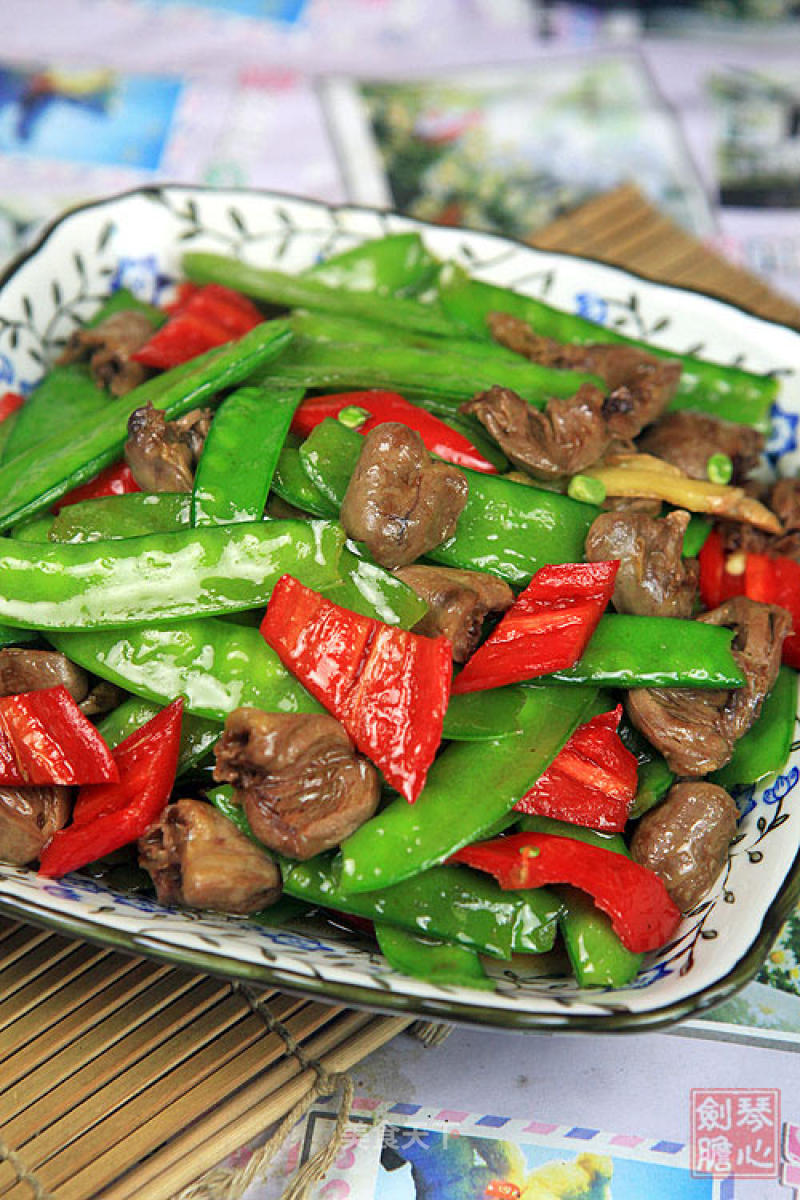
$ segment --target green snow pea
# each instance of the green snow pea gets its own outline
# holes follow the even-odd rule
[[[170,533],[190,526],[191,495],[187,493],[153,493],[139,492],[87,500],[63,507],[55,517],[28,519],[31,526],[35,521],[50,522],[44,540],[62,543],[79,543],[130,538],[152,533]],[[30,540],[29,535],[23,527],[13,532],[22,540]]]
[[[418,296],[434,285],[441,264],[427,249],[420,235],[414,232],[387,235],[381,238],[368,241],[330,257],[306,270],[304,276],[329,287],[395,297]]]
[[[595,905],[591,897],[578,889],[560,885],[553,889],[565,907],[559,918],[559,927],[578,984],[582,987],[592,986],[623,987],[636,977],[645,956],[628,951],[613,929],[610,918]],[[524,832],[537,832],[573,838],[629,857],[623,837],[619,834],[609,834],[545,817],[524,816],[518,825]]]
[[[376,921],[380,921],[475,949],[501,959],[510,959],[512,952],[536,953],[552,949],[556,922],[562,907],[548,889],[503,892],[493,879],[480,880],[479,873],[453,866],[434,867],[392,887],[361,893],[346,892],[338,885],[334,853],[328,853],[304,862],[280,859],[285,891],[296,898]]]
[[[480,692],[451,694],[446,712],[445,725],[447,738],[462,741],[490,741],[511,736],[520,732],[519,716],[525,697],[525,690],[519,686],[509,686]]]
[[[449,566],[493,572],[513,585],[524,585],[543,564],[582,561],[586,535],[599,510],[594,506],[575,501],[568,497],[495,476],[463,469],[469,484],[469,498],[459,518],[455,535],[427,555],[430,560]],[[332,502],[340,506],[363,444],[362,436],[329,418],[315,428],[300,448],[301,461],[312,483]]]
[[[439,339],[435,347],[423,348],[394,339],[391,330],[383,330],[381,339],[349,343],[298,337],[278,364],[258,372],[258,378],[275,383],[279,380],[328,391],[370,387],[397,391],[409,398],[423,397],[432,411],[434,401],[438,402],[437,412],[453,412],[477,393],[498,384],[511,388],[531,403],[542,407],[550,396],[572,397],[583,382],[599,383],[598,377],[584,373],[546,368],[516,356],[481,356],[473,352],[460,358],[453,347],[461,347],[464,343]]]
[[[196,471],[191,504],[192,524],[196,526],[259,520],[263,514],[274,471],[295,410],[303,395],[302,388],[284,390],[250,386],[237,389],[226,398],[216,411]]]
[[[112,399],[111,392],[94,382],[85,362],[52,366],[33,390],[18,414],[18,418],[0,459],[5,462],[45,439],[50,439],[57,433],[68,434],[76,422],[87,416],[100,413]],[[153,306],[139,300],[125,288],[112,293],[86,323],[86,328],[92,328],[119,311],[134,310],[146,316],[154,330],[165,320],[165,314]]]
[[[152,378],[123,397],[108,400],[101,413],[89,413],[71,425],[68,433],[51,434],[0,466],[0,529],[5,529],[26,516],[45,508],[71,488],[90,479],[102,468],[120,457],[127,434],[128,417],[133,410],[148,403],[165,410],[168,420],[210,400],[221,391],[244,381],[269,360],[282,352],[290,340],[291,334],[285,321],[262,322],[236,342],[229,343]]]
[[[765,699],[758,719],[736,743],[732,757],[726,765],[710,775],[709,780],[729,789],[734,786],[753,783],[768,775],[781,771],[788,759],[795,731],[798,702],[798,675],[792,668],[782,666],[772,689]]]
[[[158,714],[164,706],[132,695],[96,723],[98,731],[112,749]],[[195,766],[207,756],[218,739],[222,730],[220,722],[197,716],[189,712],[184,712],[181,725],[181,736],[177,771],[178,775]]]
[[[333,503],[312,483],[301,462],[298,448],[285,445],[281,451],[272,481],[272,491],[288,504],[322,518],[338,518],[339,505]]]
[[[725,628],[677,618],[633,616],[624,614],[607,614],[601,618],[583,655],[573,667],[555,672],[539,681],[546,682],[625,688],[640,687],[685,687],[715,689],[740,688],[746,680],[730,651],[733,632]]]
[[[323,282],[312,274],[299,276],[254,266],[231,257],[198,251],[185,253],[182,259],[182,270],[187,278],[200,284],[217,283],[232,288],[260,302],[289,308],[300,307],[348,315],[379,322],[388,326],[446,336],[457,332],[457,326],[434,306],[423,304],[411,298],[345,289]]]
[[[20,409],[17,409],[4,418],[0,423],[0,463],[4,456],[6,447],[17,424],[19,419]]]
[[[339,561],[346,555],[344,531],[336,523],[275,520],[179,531],[100,543],[42,545],[3,539],[0,555],[0,620],[12,625],[51,630],[100,629],[202,616],[254,608],[265,604],[278,577],[289,571],[311,587],[322,590],[340,581]]]
[[[699,409],[735,421],[752,425],[763,431],[768,431],[770,409],[777,396],[778,380],[774,377],[755,374],[734,366],[727,366],[686,354],[681,354],[626,336],[611,328],[600,325],[576,314],[558,310],[543,302],[508,289],[470,278],[459,267],[441,272],[438,294],[441,308],[463,331],[479,337],[490,337],[486,319],[491,312],[507,312],[531,324],[537,333],[564,343],[610,343],[636,346],[657,357],[680,360],[683,374],[670,407]]]
[[[487,743],[453,743],[444,749],[429,770],[427,781],[416,803],[410,806],[402,797],[395,800],[342,843],[342,860],[340,886],[343,892],[368,891],[393,885],[442,862],[463,846],[477,839],[502,819],[552,761],[576,726],[582,722],[596,697],[596,689],[557,689],[529,687],[519,716],[520,734]]]
[[[635,728],[623,719],[618,732],[625,746],[637,758],[637,790],[629,812],[630,819],[637,819],[663,799],[673,782],[675,777],[663,758]]]
[[[494,981],[486,974],[477,952],[468,948],[425,936],[418,935],[378,921],[374,927],[379,947],[390,967],[404,975],[419,978],[442,987],[467,987],[474,989],[495,990]]]

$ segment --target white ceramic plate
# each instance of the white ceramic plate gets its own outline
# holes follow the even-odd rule
[[[687,351],[761,371],[779,371],[783,381],[768,455],[785,473],[800,470],[800,335],[701,295],[653,283],[616,269],[567,255],[547,253],[489,234],[425,225],[391,214],[355,208],[331,208],[313,202],[249,191],[219,191],[175,186],[147,188],[76,209],[55,222],[0,280],[0,375],[3,389],[23,389],[34,383],[52,359],[55,345],[114,287],[124,283],[143,298],[158,301],[177,275],[180,254],[189,248],[231,253],[261,265],[297,271],[330,254],[389,231],[420,228],[434,253],[464,263],[476,276],[524,291],[677,351]],[[164,908],[152,901],[116,894],[76,875],[60,882],[40,880],[34,871],[0,865],[0,908],[16,916],[96,941],[234,977],[244,977],[357,1005],[506,1028],[642,1030],[692,1014],[731,994],[755,974],[783,920],[800,896],[800,756],[797,745],[783,773],[742,798],[741,835],[732,848],[728,867],[712,893],[682,925],[672,945],[649,958],[634,984],[622,990],[581,991],[569,978],[533,976],[506,964],[491,964],[498,983],[496,993],[438,987],[396,974],[357,936],[329,929],[268,929],[245,921]]]

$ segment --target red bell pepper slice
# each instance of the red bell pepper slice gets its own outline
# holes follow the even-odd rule
[[[0,775],[0,783],[37,786],[99,783],[118,780],[118,769],[109,747],[63,685],[5,697],[0,700],[0,727],[6,743],[0,756],[3,767],[11,766],[7,774]],[[9,764],[8,754],[9,749],[13,765]]]
[[[177,311],[194,315],[215,322],[230,332],[231,336],[238,337],[242,336],[264,320],[262,313],[249,298],[219,284],[208,284],[197,288],[194,292]]]
[[[305,437],[326,418],[337,418],[345,408],[362,408],[366,415],[357,432],[364,434],[384,422],[400,422],[419,433],[428,451],[453,464],[486,473],[497,473],[497,469],[473,445],[466,436],[423,408],[410,402],[398,393],[379,390],[365,390],[306,398],[297,409],[291,427],[296,434]]]
[[[676,930],[681,918],[680,911],[670,897],[661,879],[651,871],[623,855],[570,838],[539,833],[514,835],[464,847],[449,859],[491,873],[503,889],[534,888],[551,884],[569,884],[589,893],[597,906],[610,917],[615,931],[625,946],[633,953],[642,953],[657,949],[666,943]]]
[[[177,768],[183,701],[179,698],[118,745],[112,754],[120,775],[117,784],[101,784],[81,788],[74,808],[72,824],[54,835],[42,853],[39,873],[49,877],[59,877],[98,859],[138,839],[158,817],[169,799]]]
[[[622,706],[618,705],[614,710],[595,716],[577,729],[544,773],[515,806],[515,811],[541,815],[601,830],[618,832],[624,829],[632,801],[636,792],[638,768],[637,759],[625,746],[616,731],[621,717]]]
[[[0,398],[0,422],[4,420],[24,404],[24,398],[21,394],[7,390]]]
[[[488,689],[522,681],[570,667],[580,658],[610,600],[619,563],[615,560],[608,562],[549,565],[541,568],[502,619],[496,628],[467,662],[453,684],[453,693],[460,693]]]
[[[164,369],[179,365],[206,351],[243,335],[262,321],[263,317],[258,308],[249,299],[230,289],[218,284],[197,285],[182,284],[176,302],[167,308],[171,318],[131,357],[136,361],[147,366]]]
[[[61,508],[86,500],[133,493],[141,491],[129,466],[123,461],[112,464],[99,472],[94,478],[64,494],[53,506],[53,512],[59,512]]]
[[[426,638],[355,613],[332,603],[288,575],[282,576],[273,591],[260,631],[284,664],[325,707],[340,721],[358,749],[377,765],[389,783],[413,803],[423,787],[427,771],[440,744],[452,670],[452,648],[447,638]]]
[[[790,613],[793,623],[793,632],[783,642],[782,659],[788,665],[800,670],[800,564],[785,556],[774,556],[758,553],[743,553],[743,570],[735,573],[728,569],[729,558],[725,557],[720,536],[715,530],[708,536],[699,556],[701,597],[705,606],[710,609],[737,595],[745,595],[753,600],[781,606]]]

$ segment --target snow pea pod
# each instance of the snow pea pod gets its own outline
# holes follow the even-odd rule
[[[452,743],[435,759],[417,803],[410,805],[402,798],[396,799],[341,844],[341,891],[354,893],[388,887],[440,863],[463,846],[479,838],[509,812],[557,754],[576,726],[582,722],[596,697],[596,689],[554,689],[529,687],[519,718],[521,733],[489,743]]]
[[[97,729],[112,749],[127,737],[156,716],[163,706],[132,695],[97,722]],[[209,754],[222,731],[221,723],[184,711],[181,724],[181,735],[177,771],[179,775],[200,762]]]
[[[321,590],[340,581],[339,564],[345,550],[343,529],[335,523],[275,520],[177,531],[101,543],[40,545],[4,539],[0,553],[0,620],[12,625],[51,630],[100,629],[239,611],[265,604],[278,577],[290,571],[309,586]]]
[[[494,981],[486,974],[477,952],[469,948],[426,936],[420,935],[377,921],[374,928],[379,947],[390,967],[406,976],[416,977],[441,987],[468,987],[473,989],[494,990]]]
[[[209,400],[219,392],[245,380],[269,360],[282,352],[292,337],[285,321],[262,322],[236,342],[226,344],[149,380],[121,398],[109,400],[101,413],[91,413],[74,423],[68,433],[50,434],[40,442],[0,466],[0,529],[6,528],[22,518],[46,507],[71,488],[90,479],[102,468],[120,457],[127,434],[128,415],[135,409],[149,403],[166,411],[167,418],[173,418]]]
[[[428,554],[428,558],[443,565],[493,572],[514,585],[525,585],[537,569],[544,564],[582,561],[586,534],[599,509],[559,494],[517,483],[510,480],[464,469],[470,488],[467,503],[459,518],[455,535]],[[301,461],[312,483],[332,502],[340,506],[363,444],[361,436],[330,418],[317,426],[299,449]]]
[[[139,492],[87,500],[63,507],[55,517],[30,519],[32,523],[41,519],[50,521],[45,540],[62,543],[80,543],[136,537],[151,533],[169,533],[190,526],[191,496],[186,493],[151,493]],[[29,534],[21,528],[19,534],[20,540],[29,540]]]
[[[302,274],[331,288],[368,292],[382,296],[417,296],[434,284],[441,264],[427,249],[420,235],[414,232],[388,235],[362,243],[312,266]]]
[[[550,396],[571,397],[583,382],[599,383],[595,376],[584,373],[546,368],[522,359],[515,363],[512,355],[501,361],[493,356],[484,360],[472,354],[461,361],[448,340],[439,338],[438,349],[395,344],[390,331],[383,330],[380,341],[360,342],[319,341],[299,336],[278,364],[259,373],[259,379],[297,383],[305,387],[332,391],[372,387],[396,391],[407,396],[430,396],[452,412],[477,393],[497,384],[511,388],[531,403],[542,407]]]
[[[788,759],[795,730],[798,699],[798,675],[790,668],[782,665],[772,689],[765,699],[758,719],[736,743],[733,755],[727,764],[709,776],[712,781],[728,789],[734,786],[753,783],[770,774],[781,771]]]
[[[440,276],[439,299],[443,310],[465,331],[475,336],[490,337],[486,320],[491,312],[507,312],[531,324],[537,333],[564,343],[611,343],[635,346],[654,356],[679,360],[682,365],[681,381],[669,407],[700,409],[724,418],[751,425],[768,432],[770,409],[777,396],[778,380],[774,377],[755,374],[738,367],[719,364],[687,354],[680,354],[624,335],[612,328],[600,325],[581,316],[553,308],[544,302],[508,289],[470,278],[457,268]]]
[[[356,290],[344,290],[307,273],[299,276],[254,266],[232,257],[197,251],[185,253],[182,258],[182,269],[188,279],[202,284],[218,283],[242,293],[260,302],[289,308],[300,307],[350,315],[402,329],[415,330],[446,336],[457,332],[457,325],[434,306],[422,304],[409,298]]]
[[[578,889],[566,886],[559,886],[553,889],[564,906],[559,918],[559,926],[576,979],[580,987],[597,986],[622,987],[634,979],[640,968],[644,957],[627,949],[613,929],[610,918],[595,905],[591,897]],[[620,834],[610,834],[540,816],[525,816],[518,825],[525,832],[536,832],[572,838],[630,857],[623,838]]]
[[[263,514],[274,471],[295,410],[303,395],[302,388],[276,389],[249,386],[237,389],[225,399],[216,412],[197,467],[191,504],[192,522],[195,526],[259,520]]]
[[[392,887],[361,893],[344,892],[339,885],[335,852],[326,852],[303,862],[279,857],[285,893],[295,898],[357,916],[386,923],[469,947],[502,959],[509,959],[513,952],[537,953],[552,949],[556,921],[563,908],[551,890],[503,891],[492,878],[456,865],[434,867]],[[244,833],[255,840],[242,806],[232,803],[230,786],[222,786],[207,790],[208,799]]]
[[[278,460],[272,482],[272,491],[288,504],[322,518],[337,518],[340,505],[333,503],[312,483],[301,462],[298,448],[284,445]]]
[[[623,614],[607,614],[601,618],[583,655],[573,667],[555,672],[538,682],[547,682],[623,688],[642,687],[684,687],[718,689],[739,688],[746,680],[730,651],[733,634],[731,630],[694,621],[675,618],[634,616]]]

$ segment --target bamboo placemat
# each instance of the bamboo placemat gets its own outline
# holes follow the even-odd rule
[[[225,981],[87,945],[0,917],[0,1197],[10,1200],[168,1200],[318,1090],[321,1078],[344,1072],[410,1025],[410,1019],[378,1017],[268,991],[258,992]],[[537,246],[598,258],[651,277],[726,298],[761,315],[800,327],[800,308],[745,271],[726,262],[655,211],[631,184],[595,199],[532,238]]]

